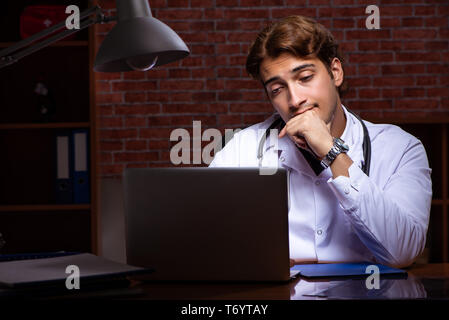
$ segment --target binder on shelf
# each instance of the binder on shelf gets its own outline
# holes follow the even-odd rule
[[[89,171],[89,156],[88,129],[77,129],[72,131],[73,151],[72,153],[73,157],[73,202],[79,204],[86,203],[90,203],[90,194]]]
[[[69,131],[59,131],[56,135],[56,188],[55,192],[56,202],[60,204],[69,204],[73,202],[73,190],[71,162],[71,136]]]

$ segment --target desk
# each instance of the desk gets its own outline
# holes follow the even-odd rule
[[[414,265],[406,269],[408,273],[408,279],[387,279],[381,278],[379,289],[367,290],[365,284],[365,279],[347,279],[335,281],[330,281],[326,279],[312,280],[298,278],[286,283],[210,283],[184,282],[154,282],[132,283],[129,289],[139,294],[129,297],[129,299],[174,300],[267,300],[314,300],[344,298],[383,299],[449,299],[449,263],[441,264]],[[309,296],[327,289],[329,290],[330,297]]]

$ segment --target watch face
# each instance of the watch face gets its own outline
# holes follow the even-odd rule
[[[336,138],[335,140],[336,144],[338,144],[341,148],[342,149],[347,152],[349,150],[349,146],[341,139],[340,138]]]

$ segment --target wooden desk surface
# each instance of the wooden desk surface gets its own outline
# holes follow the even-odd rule
[[[322,299],[322,297],[308,296],[308,294],[319,292],[337,284],[342,284],[344,281],[330,281],[326,279],[310,280],[298,278],[286,283],[233,283],[169,282],[157,282],[133,283],[130,288],[142,294],[129,298],[134,299],[167,300],[238,300],[242,299],[249,300],[295,300]],[[420,265],[416,264],[406,269],[408,275],[408,279],[389,279],[381,283],[382,294],[385,298],[400,299],[444,298],[449,299],[449,263],[444,264],[432,264]],[[365,279],[353,280],[348,279],[345,281],[353,281],[356,286],[360,287],[365,284]]]

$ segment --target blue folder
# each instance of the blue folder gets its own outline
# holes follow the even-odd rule
[[[292,270],[299,271],[300,276],[309,278],[332,277],[344,277],[369,276],[372,272],[366,272],[367,267],[371,265],[378,266],[380,275],[393,275],[406,276],[407,272],[403,270],[386,266],[384,265],[367,262],[362,262],[360,263],[341,263],[319,264],[304,264],[296,265],[290,269]]]

